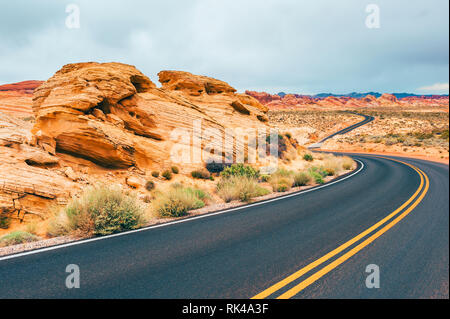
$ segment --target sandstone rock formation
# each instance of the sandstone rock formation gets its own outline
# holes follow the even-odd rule
[[[156,167],[164,168],[170,165],[169,153],[174,143],[169,136],[176,129],[184,129],[193,133],[193,122],[200,121],[204,128],[214,128],[219,135],[224,136],[226,128],[240,127],[244,128],[255,127],[266,128],[266,108],[255,99],[247,95],[234,93],[236,90],[223,81],[179,71],[163,71],[158,74],[163,87],[158,89],[150,79],[132,66],[118,63],[80,63],[66,65],[47,81],[34,91],[33,110],[36,117],[36,123],[33,129],[38,144],[52,154],[59,152],[87,159],[104,167],[121,168],[136,166],[141,168]],[[203,144],[207,143],[207,139],[202,139]]]
[[[52,203],[61,203],[66,201],[77,187],[60,172],[56,170],[50,170],[46,168],[58,165],[59,159],[40,148],[33,146],[29,123],[14,118],[0,112],[0,215],[9,217],[21,221],[36,218],[44,218],[48,213],[47,206]]]
[[[101,182],[114,183],[144,191],[145,182],[153,169],[161,170],[170,168],[173,164],[170,155],[175,143],[201,149],[207,146],[213,148],[221,146],[222,139],[227,136],[229,128],[250,128],[267,129],[267,108],[249,95],[236,93],[235,89],[226,83],[209,77],[193,75],[187,72],[163,71],[158,74],[162,87],[158,88],[152,81],[133,66],[119,63],[79,63],[66,65],[45,83],[30,82],[0,87],[0,108],[8,98],[15,102],[9,105],[15,117],[0,113],[0,217],[6,216],[13,219],[15,223],[48,217],[50,205],[65,204],[70,197],[78,194],[85,185]],[[179,165],[180,171],[186,173],[199,166],[203,166],[205,162],[193,162]],[[19,120],[27,114],[31,115],[31,91],[33,91],[32,108],[35,122]],[[171,138],[171,133],[181,129],[183,134]],[[198,139],[199,144],[191,145],[194,137]],[[203,131],[196,131],[196,124],[200,124]],[[245,141],[235,140],[236,145],[243,145]],[[203,133],[206,129],[211,129],[208,136]]]

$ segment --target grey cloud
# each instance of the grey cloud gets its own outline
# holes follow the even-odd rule
[[[386,92],[401,91],[415,92],[417,88],[438,83],[448,83],[448,0],[418,1],[355,1],[256,1],[252,0],[218,1],[214,0],[172,1],[45,1],[9,1],[0,14],[0,82],[4,83],[29,79],[46,79],[65,63],[84,61],[118,61],[135,65],[155,81],[157,72],[163,69],[180,69],[225,80],[241,91],[248,89],[305,93],[330,92],[342,93],[373,90]],[[81,12],[81,30],[70,30],[64,27],[65,7],[69,3],[79,4]],[[379,4],[381,12],[381,29],[366,29],[364,22],[366,17],[365,6],[369,3]]]

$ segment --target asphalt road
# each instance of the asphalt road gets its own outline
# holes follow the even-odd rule
[[[401,220],[371,243],[334,268],[333,264],[383,227],[388,221],[308,272],[283,286],[287,277],[329,253],[386,217],[409,199],[420,188],[419,196],[425,191],[426,179],[411,167],[388,159],[363,155],[354,157],[364,163],[359,173],[332,185],[290,197],[250,207],[170,225],[8,259],[0,258],[0,298],[250,298],[259,295],[281,280],[282,287],[266,297],[275,298],[288,293],[327,267],[332,269],[290,297],[297,298],[449,298],[449,171],[447,165],[409,159],[403,160],[421,169],[429,179],[429,189],[418,204],[418,195],[398,215],[413,205],[417,205]],[[71,263],[80,267],[80,289],[66,289],[66,267]],[[369,263],[379,265],[380,288],[366,289],[366,267]]]
[[[321,145],[327,140],[337,135],[342,135],[351,131],[359,127],[369,123],[373,121],[375,119],[374,117],[358,113],[349,111],[346,113],[351,113],[365,118],[361,121],[345,128],[334,133],[324,138],[317,143],[316,143],[309,147],[311,149],[315,149],[320,148]]]
[[[319,142],[322,143],[331,138],[337,135],[341,135],[351,131],[359,127],[369,123],[373,121],[375,119],[374,117],[358,113],[352,112],[348,112],[351,113],[364,117],[364,120],[361,121],[345,128],[334,133],[326,137]]]

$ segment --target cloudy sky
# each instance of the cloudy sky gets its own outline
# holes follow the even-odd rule
[[[239,90],[262,90],[275,93],[280,91],[309,94],[324,92],[345,93],[354,91],[409,92],[424,94],[449,93],[449,0],[368,0],[311,0],[307,1],[291,0],[188,0],[145,1],[91,0],[16,0],[2,2],[0,14],[0,84],[32,79],[45,80],[66,63],[86,61],[117,61],[134,65],[157,83],[157,73],[164,69],[183,70],[224,80]],[[365,11],[370,3],[379,7],[379,28],[376,22],[376,10]],[[76,28],[76,11],[72,5],[79,10],[79,28]]]

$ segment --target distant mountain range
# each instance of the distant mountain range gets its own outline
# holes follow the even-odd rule
[[[359,92],[351,92],[353,93],[344,94],[322,93],[317,94],[313,95],[303,95],[305,96],[309,96],[315,98],[325,98],[330,96],[339,97],[340,97],[362,98],[368,95],[371,95],[377,98],[382,97],[382,93],[376,92],[367,92],[363,93]],[[410,93],[390,93],[393,95],[397,98],[399,99],[407,97],[427,97],[431,98],[436,97],[446,97],[450,96],[448,94],[436,95],[421,95]],[[280,92],[276,94],[281,97],[284,97],[287,93],[283,92]]]

